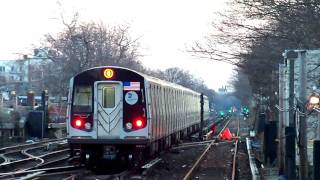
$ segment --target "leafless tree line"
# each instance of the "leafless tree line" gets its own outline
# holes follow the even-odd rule
[[[41,68],[45,68],[44,79],[44,86],[54,95],[60,95],[64,96],[67,94],[69,79],[73,76],[82,71],[92,67],[107,65],[110,66],[120,66],[125,67],[178,84],[213,96],[214,92],[207,87],[202,80],[196,78],[187,71],[177,68],[170,68],[164,71],[156,70],[151,70],[143,66],[139,60],[140,55],[139,50],[139,39],[132,39],[129,32],[129,26],[124,26],[108,27],[103,24],[91,23],[80,23],[76,15],[70,23],[63,22],[66,28],[57,35],[46,35],[44,41],[39,49],[46,52],[46,57],[48,60],[44,61]]]
[[[49,89],[52,94],[66,94],[67,92],[68,82],[71,77],[84,70],[92,67],[106,65],[115,65],[129,67],[136,70],[140,70],[145,69],[137,59],[138,55],[138,44],[137,39],[131,39],[128,26],[107,27],[102,24],[92,23],[80,23],[76,15],[70,24],[64,22],[65,30],[54,36],[49,34],[45,36],[45,40],[39,49],[45,50],[47,53],[47,58],[51,61],[47,61],[44,66],[46,74],[44,74],[45,86]]]
[[[320,31],[318,30],[320,26],[320,1],[314,0],[232,0],[229,5],[228,11],[218,14],[219,18],[212,23],[212,33],[205,37],[204,42],[196,42],[191,51],[194,55],[199,57],[233,64],[242,76],[238,76],[237,80],[234,81],[235,87],[238,91],[243,91],[243,87],[239,86],[240,85],[251,88],[253,93],[266,97],[272,97],[277,89],[277,72],[278,64],[282,62],[282,53],[287,49],[311,49],[320,47]],[[243,75],[248,75],[249,83],[243,83]],[[248,95],[245,93],[239,93],[243,94],[243,98]]]

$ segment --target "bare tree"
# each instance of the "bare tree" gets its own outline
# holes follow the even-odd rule
[[[127,67],[140,71],[144,69],[140,62],[137,60],[138,54],[138,39],[131,39],[128,26],[107,27],[102,24],[90,23],[83,23],[79,22],[77,16],[69,23],[63,22],[65,26],[65,30],[54,36],[49,34],[47,35],[42,47],[39,47],[46,51],[48,57],[52,62],[45,64],[46,73],[44,74],[45,84],[46,87],[51,90],[51,93],[56,94],[66,95],[69,79],[76,74],[86,69],[97,66],[112,65]]]
[[[272,96],[277,89],[276,77],[275,77],[278,66],[282,58],[282,53],[285,49],[300,48],[316,48],[320,46],[319,35],[320,31],[316,30],[320,27],[320,2],[311,0],[274,0],[270,1],[260,0],[233,0],[230,4],[227,12],[217,14],[221,17],[212,23],[212,33],[205,37],[204,42],[196,42],[190,51],[194,55],[203,58],[229,63],[236,66],[237,69],[248,75],[253,94],[259,94],[263,96]],[[271,83],[276,85],[270,88]]]
[[[240,71],[237,71],[232,80],[231,79],[231,83],[236,90],[234,93],[234,94],[243,104],[248,106],[249,105],[251,100],[252,100],[252,93],[250,83],[247,75]]]

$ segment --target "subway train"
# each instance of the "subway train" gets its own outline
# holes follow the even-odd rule
[[[103,161],[108,161],[122,162],[127,165],[135,166],[148,156],[153,156],[157,153],[169,147],[173,144],[179,142],[182,137],[189,135],[199,130],[201,122],[201,104],[203,104],[203,121],[209,120],[209,105],[208,98],[198,93],[187,88],[152,77],[126,68],[109,66],[90,68],[82,72],[71,78],[68,101],[67,139],[73,156],[76,152],[80,152],[81,163],[85,164],[90,167],[95,166]]]

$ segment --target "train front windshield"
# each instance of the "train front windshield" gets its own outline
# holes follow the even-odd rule
[[[91,113],[92,111],[92,87],[89,85],[82,85],[80,86],[76,86],[74,90],[73,99],[73,113]]]

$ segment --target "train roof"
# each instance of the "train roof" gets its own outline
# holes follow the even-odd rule
[[[95,69],[108,68],[122,69],[130,71],[136,73],[140,75],[148,81],[159,84],[163,86],[173,87],[181,90],[190,92],[200,94],[200,93],[185,87],[174,83],[170,82],[154,77],[150,76],[145,74],[128,68],[117,66],[99,66],[91,68],[85,70],[81,72],[76,75],[74,76],[76,76],[87,71]]]

